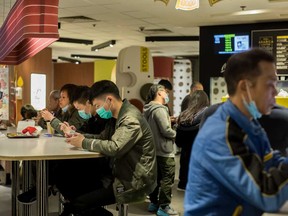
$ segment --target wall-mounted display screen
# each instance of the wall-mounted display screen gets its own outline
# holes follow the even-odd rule
[[[276,30],[278,29],[272,30],[274,29],[270,30],[258,30],[252,31],[252,43],[253,47],[259,47],[271,53],[276,59],[276,65],[277,73],[280,74],[288,74],[288,29],[282,29]]]
[[[214,50],[216,54],[232,54],[242,52],[248,50],[250,47],[250,35],[248,34],[216,34],[218,35],[214,35]]]
[[[46,74],[41,74],[31,73],[31,104],[36,110],[40,110],[46,108]]]

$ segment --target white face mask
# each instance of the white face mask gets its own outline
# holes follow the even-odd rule
[[[168,104],[169,102],[169,96],[167,92],[166,95],[164,99],[165,100],[165,104]]]

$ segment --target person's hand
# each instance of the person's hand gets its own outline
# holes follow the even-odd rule
[[[47,110],[42,110],[41,113],[42,118],[46,121],[50,121],[54,118],[53,114],[52,114]]]
[[[65,137],[69,137],[73,136],[76,130],[75,126],[71,125],[71,127],[68,122],[62,122],[64,123],[60,123],[60,131],[61,129],[64,133]]]
[[[76,147],[81,148],[82,148],[82,141],[83,141],[85,137],[82,134],[78,133],[74,133],[74,135],[72,137],[68,138],[66,138],[66,142]]]
[[[0,103],[0,110],[2,108],[3,104],[3,100],[1,98]]]
[[[63,123],[67,126],[72,130],[76,131],[77,130],[75,126],[74,125],[70,125],[68,122],[64,121]]]
[[[32,120],[36,121],[35,122],[36,127],[37,126],[39,121],[41,118],[41,111],[38,111],[37,114],[37,116],[32,118]]]
[[[177,117],[171,116],[170,115],[170,119],[171,123],[176,123],[177,121]]]

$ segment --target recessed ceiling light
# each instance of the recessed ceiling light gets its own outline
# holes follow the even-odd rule
[[[237,12],[232,13],[232,15],[238,16],[236,15],[254,15],[266,13],[268,12],[268,10],[260,9],[258,10],[245,10]]]

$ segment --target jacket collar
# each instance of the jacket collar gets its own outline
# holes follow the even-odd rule
[[[271,152],[271,147],[266,133],[258,121],[258,120],[253,119],[251,120],[246,116],[229,100],[228,101],[224,103],[222,107],[224,111],[226,111],[231,118],[239,125],[248,136],[252,143],[246,143],[255,150],[255,148],[257,152],[261,157],[262,159],[269,153]]]

